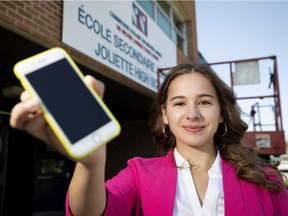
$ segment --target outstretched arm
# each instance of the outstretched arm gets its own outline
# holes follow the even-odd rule
[[[39,107],[39,102],[26,91],[21,94],[20,102],[14,106],[11,112],[10,123],[11,127],[21,130],[24,130],[33,136],[43,141],[54,148],[60,153],[76,162],[76,166],[74,172],[69,188],[69,201],[71,212],[75,215],[101,215],[105,209],[106,203],[106,196],[104,183],[105,175],[106,149],[105,145],[84,158],[76,159],[70,157],[52,130],[47,123]],[[85,78],[85,82],[92,86],[99,95],[103,98],[105,87],[103,83],[88,75]]]

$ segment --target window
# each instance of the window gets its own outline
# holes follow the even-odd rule
[[[156,22],[160,27],[166,34],[167,36],[171,38],[172,34],[171,36],[171,23],[170,23],[168,18],[166,18],[164,14],[160,11],[157,11],[156,18]]]
[[[152,1],[137,1],[139,4],[146,12],[153,20],[154,18],[154,5]]]
[[[184,54],[187,54],[186,33],[185,29],[186,31],[185,25],[178,16],[174,13],[173,9],[169,3],[169,2],[164,1],[144,0],[136,0],[139,4],[146,12],[157,24],[163,31],[177,46]]]

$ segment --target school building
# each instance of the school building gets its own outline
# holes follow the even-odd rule
[[[65,1],[0,1],[0,123],[0,215],[63,215],[66,192],[75,164],[25,132],[13,129],[9,127],[10,110],[18,101],[23,88],[13,72],[13,67],[18,61],[53,47],[62,47],[69,53],[84,75],[89,74],[103,81],[106,87],[104,98],[105,103],[120,123],[122,128],[121,134],[108,144],[106,178],[110,178],[126,166],[127,160],[135,156],[149,157],[154,156],[154,146],[147,122],[150,112],[150,108],[162,79],[158,72],[161,69],[171,67],[183,62],[202,63],[206,61],[198,51],[195,6],[195,1],[156,1],[152,0],[140,1]]]

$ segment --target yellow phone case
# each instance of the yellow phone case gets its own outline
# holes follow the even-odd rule
[[[42,112],[44,117],[51,128],[57,137],[63,145],[68,154],[72,157],[77,159],[82,158],[94,151],[96,150],[103,145],[104,145],[113,139],[120,134],[121,130],[121,126],[117,120],[105,104],[100,97],[91,86],[85,84],[91,91],[106,112],[109,117],[117,124],[118,130],[114,135],[97,146],[84,154],[78,155],[71,151],[70,145],[67,141],[66,139],[58,129],[58,125],[55,125],[54,120],[50,117],[49,113],[45,108],[45,106],[40,106],[40,108]],[[16,63],[13,69],[16,76],[20,81],[25,90],[29,91],[32,95],[34,97],[39,98],[35,90],[30,86],[29,82],[25,77],[22,72],[18,69],[20,65],[25,64],[47,53],[52,52],[55,50],[61,51],[65,55],[67,59],[71,64],[75,70],[80,76],[83,80],[84,79],[84,75],[83,74],[70,56],[63,48],[58,47],[54,47],[35,55],[20,61]]]

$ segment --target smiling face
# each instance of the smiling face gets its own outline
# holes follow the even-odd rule
[[[176,146],[180,146],[185,147],[189,146],[200,149],[214,149],[214,135],[216,132],[219,123],[224,121],[221,115],[219,101],[216,92],[211,82],[203,75],[197,72],[193,72],[177,76],[171,83],[168,89],[166,107],[162,107],[163,123],[168,124],[176,139]]]

